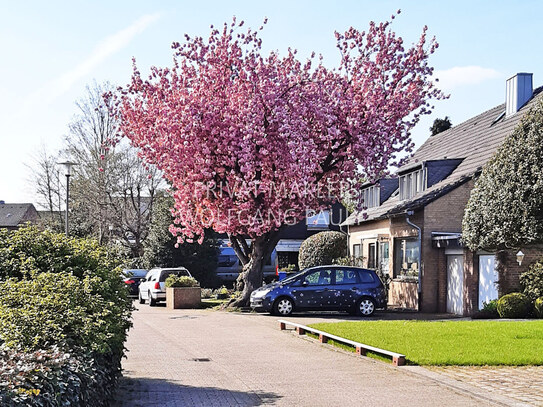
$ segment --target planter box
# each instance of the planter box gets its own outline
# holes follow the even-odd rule
[[[389,290],[389,295],[388,302],[391,307],[397,307],[410,310],[418,310],[418,283],[413,281],[405,280],[395,280],[390,281]]]
[[[168,309],[198,308],[200,307],[201,299],[201,287],[166,287],[166,305]]]

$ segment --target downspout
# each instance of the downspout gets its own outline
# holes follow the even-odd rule
[[[411,226],[417,230],[417,243],[419,251],[419,256],[418,279],[418,288],[417,286],[418,294],[418,309],[420,312],[420,308],[422,297],[421,283],[422,281],[422,239],[421,228],[415,224],[410,221],[409,216],[412,216],[414,213],[414,211],[405,211],[406,218],[406,222]]]

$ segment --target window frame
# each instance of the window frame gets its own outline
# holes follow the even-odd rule
[[[426,178],[427,171],[425,167],[423,167],[400,176],[399,179],[399,188],[400,200],[405,200],[410,199],[417,195],[417,194],[426,190]]]

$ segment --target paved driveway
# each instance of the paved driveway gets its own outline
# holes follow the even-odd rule
[[[451,386],[439,374],[437,379],[411,368],[397,368],[385,363],[357,356],[278,329],[277,318],[265,315],[231,313],[203,310],[168,310],[162,306],[153,308],[142,304],[134,314],[134,326],[130,333],[127,345],[129,350],[128,357],[123,363],[125,377],[121,383],[116,405],[121,406],[253,406],[266,405],[289,406],[465,406],[505,405],[489,393],[466,386]],[[322,318],[305,317],[302,322],[309,323]]]

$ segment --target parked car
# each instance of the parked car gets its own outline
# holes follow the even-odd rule
[[[375,271],[356,267],[332,265],[328,266],[320,266],[307,269],[279,282],[266,285],[252,292],[250,299],[251,307],[258,311],[263,311],[284,316],[290,315],[293,311],[328,310],[346,311],[350,313],[365,316],[371,316],[377,308],[386,308],[387,300],[385,287]]]
[[[168,276],[173,274],[179,276],[187,276],[192,277],[189,271],[183,267],[178,267],[176,268],[155,268],[150,270],[141,282],[139,286],[139,303],[143,304],[148,300],[150,306],[155,306],[157,302],[166,300],[166,295],[165,282]]]
[[[143,269],[125,269],[122,273],[123,280],[127,287],[129,291],[129,297],[138,297],[139,290],[139,286],[141,282],[145,277],[148,271],[149,270]]]

